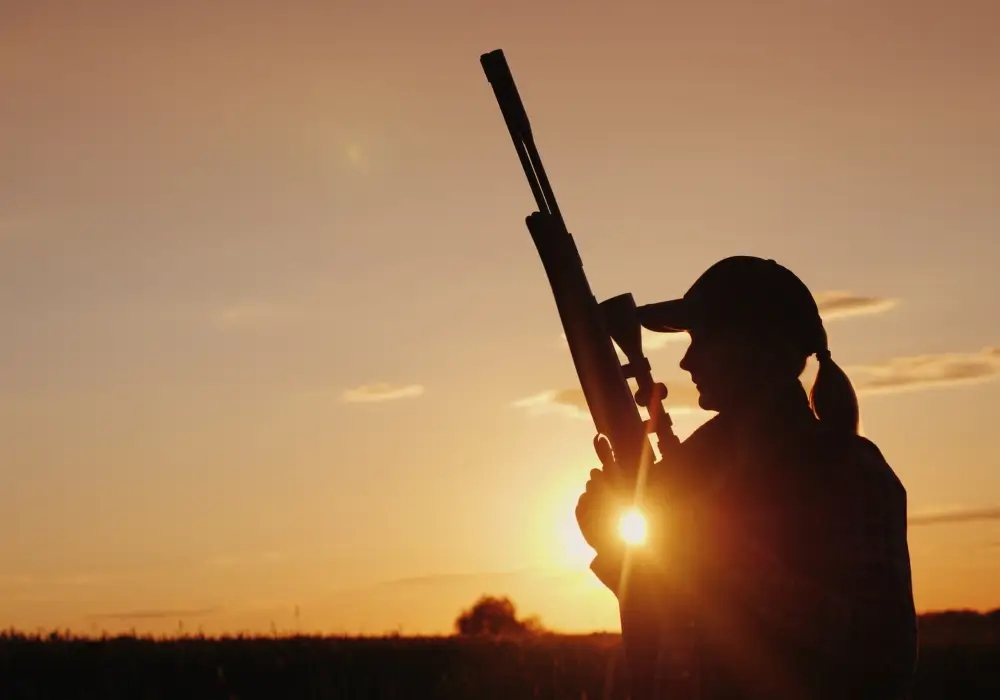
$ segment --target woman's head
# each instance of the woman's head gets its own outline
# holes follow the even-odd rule
[[[839,430],[857,432],[858,422],[857,398],[849,379],[830,357],[826,334],[816,303],[805,284],[788,269],[771,260],[747,256],[736,256],[721,260],[703,273],[682,298],[639,307],[641,325],[658,332],[689,332],[691,344],[680,365],[690,373],[699,391],[701,406],[708,410],[727,411],[751,406],[769,389],[777,384],[797,382],[810,355],[817,355],[820,366],[810,397],[813,409],[820,420]]]

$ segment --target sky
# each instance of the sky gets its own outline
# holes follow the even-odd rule
[[[1000,608],[1000,381],[1000,48],[993,38],[998,11],[991,2],[631,2],[305,2],[66,2],[4,0],[0,13],[0,532],[0,626],[81,632],[281,631],[442,633],[482,593],[510,595],[522,613],[562,631],[618,629],[615,600],[592,576],[572,511],[594,462],[591,431],[543,268],[522,221],[535,207],[479,59],[485,51],[504,49],[532,121],[539,149],[598,298],[631,291],[640,304],[677,296],[713,261],[735,253],[773,257],[798,273],[821,301],[833,355],[859,388],[864,433],[878,444],[908,490],[914,590],[919,610]],[[683,438],[710,416],[693,408],[690,380],[677,366],[686,340],[647,336],[647,350]]]

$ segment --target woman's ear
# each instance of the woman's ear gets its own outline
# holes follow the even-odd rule
[[[795,344],[786,338],[776,334],[758,333],[748,336],[744,341],[753,357],[754,363],[766,374],[777,380],[799,377],[805,368],[807,357]]]

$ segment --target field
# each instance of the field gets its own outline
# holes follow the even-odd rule
[[[161,640],[131,637],[92,639],[53,635],[43,638],[9,634],[0,637],[0,699],[44,698],[241,699],[262,698],[418,698],[437,699],[544,698],[603,698],[608,673],[620,668],[619,638],[614,635],[567,636],[543,635],[521,640],[470,639],[457,637],[419,638],[239,637],[215,639],[192,637]],[[991,617],[970,614],[992,624],[969,627],[961,617],[942,618],[924,626],[915,700],[1000,699],[1000,637],[996,633],[997,613]]]

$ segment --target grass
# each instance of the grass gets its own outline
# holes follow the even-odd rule
[[[621,661],[619,638],[611,634],[579,636],[545,635],[516,641],[446,637],[429,638],[245,637],[156,639],[130,636],[98,639],[62,635],[30,636],[10,633],[0,636],[0,698],[105,698],[249,700],[255,698],[410,698],[442,699],[540,698],[581,700],[603,697],[609,672],[620,678]],[[966,644],[924,642],[914,700],[1000,698],[1000,643],[977,639]],[[624,698],[620,685],[609,697]]]

